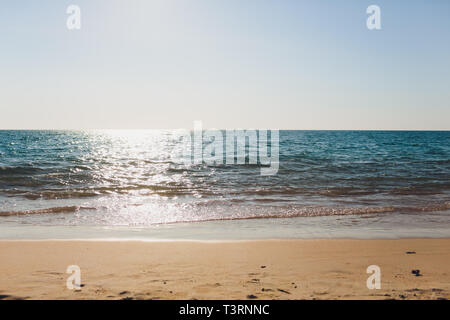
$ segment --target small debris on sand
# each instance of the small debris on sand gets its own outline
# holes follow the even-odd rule
[[[277,289],[278,291],[288,294],[289,294],[291,293],[287,291],[282,289]]]
[[[417,270],[412,270],[411,273],[418,277],[418,276],[422,276],[422,274],[420,274],[420,270],[416,269]]]

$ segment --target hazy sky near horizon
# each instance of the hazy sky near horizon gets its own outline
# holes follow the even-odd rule
[[[95,129],[192,128],[194,120],[202,120],[204,128],[349,129],[383,129],[450,130],[450,1],[354,0],[345,1],[257,0],[39,0],[3,0],[0,5],[0,129]],[[366,26],[366,8],[373,3],[381,7],[381,30],[368,30]],[[81,7],[81,30],[68,31],[66,9],[71,4]]]

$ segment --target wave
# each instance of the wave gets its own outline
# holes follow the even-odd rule
[[[0,166],[0,175],[2,176],[17,175],[29,175],[39,173],[45,171],[41,168],[28,166]]]
[[[153,212],[141,204],[131,204],[125,205],[122,209],[130,208],[131,206],[144,208],[140,211],[135,213],[137,218],[144,216],[149,217],[151,221],[150,225],[215,221],[243,220],[258,219],[296,218],[303,217],[364,216],[369,216],[395,213],[402,214],[419,214],[425,212],[436,212],[450,210],[450,202],[438,203],[420,207],[384,206],[306,206],[287,205],[269,207],[261,206],[248,208],[239,204],[235,206],[228,204],[225,209],[223,203],[219,203],[215,200],[208,206],[202,203],[186,207],[181,206],[176,212],[170,210],[165,214],[155,216],[155,220],[151,218]],[[102,211],[111,209],[107,207],[64,206],[33,210],[13,211],[0,212],[0,217],[49,214],[68,214],[77,212],[83,210],[95,210]],[[114,214],[110,217],[114,220],[118,216]],[[96,217],[92,215],[93,221],[96,221]]]
[[[200,194],[205,197],[210,196],[216,196],[221,190],[208,190],[199,186],[192,187],[177,185],[172,186],[164,185],[138,185],[134,186],[101,187],[89,188],[65,189],[45,189],[37,191],[31,191],[15,189],[0,189],[0,193],[6,194],[10,197],[22,197],[29,200],[33,200],[42,199],[46,200],[61,199],[70,199],[96,197],[101,195],[124,194],[139,192],[141,196],[146,196],[157,195],[169,197],[186,196],[196,194]],[[238,190],[226,192],[230,195],[235,196],[262,196],[269,197],[264,199],[258,198],[253,198],[253,200],[266,202],[275,201],[283,201],[282,196],[309,195],[320,195],[329,197],[370,195],[376,193],[372,191],[356,190],[350,190],[346,188],[338,189],[312,189],[287,187],[285,188],[266,188],[251,190]],[[433,192],[427,192],[426,194],[433,194]]]
[[[64,207],[57,207],[42,209],[33,210],[15,211],[10,211],[0,212],[0,216],[7,216],[24,215],[45,214],[67,213],[72,213],[76,212],[80,210],[95,210],[97,209],[91,207],[73,206],[66,206]]]
[[[310,217],[336,216],[355,215],[377,214],[384,213],[391,213],[396,211],[396,207],[322,207],[303,207],[305,208],[287,210],[278,212],[258,214],[253,214],[242,216],[238,215],[234,215],[226,217],[199,219],[176,221],[175,223],[197,222],[216,221],[243,220],[260,219],[276,219],[287,218]]]
[[[55,190],[57,189],[52,190],[32,191],[13,189],[0,189],[0,193],[6,194],[9,197],[21,197],[30,200],[44,199],[44,200],[67,199],[75,199],[90,198],[105,195],[118,194],[126,194],[136,192],[140,192],[141,196],[157,195],[171,197],[186,195],[190,195],[198,190],[190,189],[181,186],[173,187],[149,185],[140,185],[138,186],[116,187],[108,187],[86,188],[63,190],[65,189]],[[213,195],[214,193],[205,191],[201,194],[208,195]]]
[[[256,214],[251,214],[243,216],[237,215],[222,217],[203,218],[177,221],[170,223],[183,223],[196,222],[219,221],[245,220],[260,219],[278,219],[289,218],[312,217],[341,216],[368,216],[380,214],[397,213],[412,213],[445,211],[450,209],[450,202],[448,202],[443,204],[423,207],[397,207],[393,206],[377,207],[307,207],[291,209],[287,209],[283,211],[270,213]],[[155,223],[158,224],[171,224],[169,223]]]

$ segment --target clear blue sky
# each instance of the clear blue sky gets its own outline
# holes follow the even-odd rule
[[[193,120],[202,120],[204,127],[213,128],[346,129],[450,129],[450,0],[421,1],[381,0],[314,1],[286,0],[86,0],[59,1],[55,0],[3,0],[0,5],[0,128],[52,128],[61,129],[96,128],[191,128]],[[66,9],[71,3],[81,7],[81,31],[69,31],[66,27]],[[371,31],[366,28],[366,8],[372,4],[380,5],[382,30]]]

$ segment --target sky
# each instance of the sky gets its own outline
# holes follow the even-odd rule
[[[337,1],[333,0],[100,0],[1,0],[0,8],[0,129],[147,129],[192,128],[195,120],[203,121],[203,128],[235,128],[363,130],[450,130],[450,1],[358,0]],[[381,30],[369,30],[366,25],[368,5],[378,5],[381,10]],[[68,30],[66,8],[73,4],[81,8],[81,30]]]

